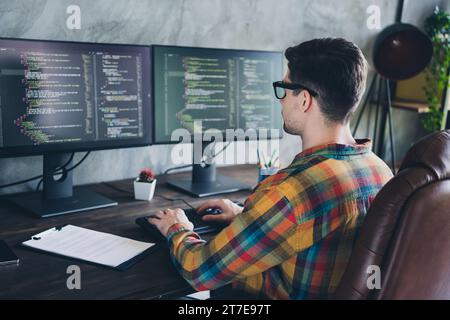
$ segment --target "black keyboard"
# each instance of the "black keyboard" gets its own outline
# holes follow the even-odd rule
[[[193,223],[194,227],[194,232],[200,234],[205,234],[217,232],[221,230],[224,226],[208,224],[201,219],[201,215],[197,213],[195,209],[183,209],[188,219]],[[161,241],[166,239],[153,224],[149,223],[147,219],[148,219],[149,215],[144,217],[140,217],[136,219],[136,223],[148,233],[156,240],[160,240]]]

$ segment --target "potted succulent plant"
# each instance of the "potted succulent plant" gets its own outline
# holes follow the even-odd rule
[[[156,183],[156,179],[154,175],[152,169],[146,168],[140,171],[139,175],[134,182],[134,192],[136,200],[144,200],[148,201],[152,200],[154,194]]]

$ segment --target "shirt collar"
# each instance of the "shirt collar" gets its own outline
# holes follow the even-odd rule
[[[343,156],[364,154],[370,152],[371,150],[372,141],[369,139],[356,139],[356,144],[345,144],[333,143],[320,145],[309,148],[296,155],[294,161],[307,156],[314,155],[319,155],[332,157],[335,156]]]

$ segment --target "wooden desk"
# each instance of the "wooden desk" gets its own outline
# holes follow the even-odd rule
[[[151,202],[135,201],[133,195],[116,190],[104,184],[95,184],[87,187],[118,202],[119,206],[92,211],[78,213],[43,219],[36,218],[7,201],[8,195],[0,199],[0,237],[10,245],[20,260],[20,266],[0,267],[0,299],[153,299],[174,297],[193,292],[193,290],[174,268],[165,245],[159,245],[141,261],[126,271],[118,271],[43,253],[34,252],[19,245],[32,235],[57,225],[70,224],[131,238],[137,240],[151,242],[150,236],[144,233],[135,223],[136,218],[158,210],[170,207],[187,207],[182,201],[169,201],[157,196]],[[257,168],[253,165],[236,166],[219,168],[219,172],[253,185],[257,179]],[[203,202],[206,198],[192,198],[168,188],[166,184],[167,176],[158,176],[156,193],[171,198],[182,198],[195,206]],[[67,267],[74,264],[81,267],[81,290],[67,290],[66,281],[70,275],[66,273]],[[251,192],[242,191],[222,196],[237,201],[243,201]],[[117,187],[133,192],[132,180],[125,180],[112,183]],[[191,173],[170,174],[170,178],[187,176]]]

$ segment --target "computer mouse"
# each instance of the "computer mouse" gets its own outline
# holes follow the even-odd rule
[[[215,215],[220,214],[222,213],[221,209],[217,208],[208,208],[206,209],[202,212],[204,216],[205,215]]]

